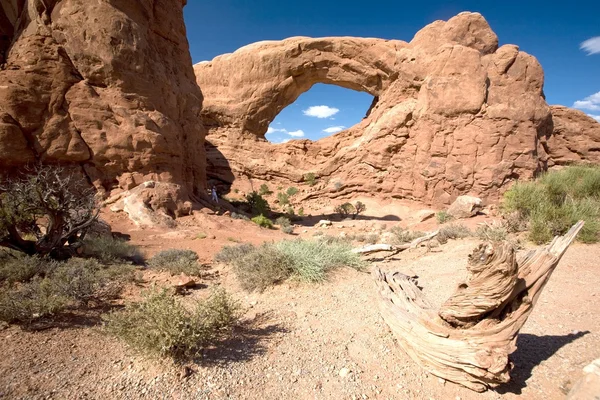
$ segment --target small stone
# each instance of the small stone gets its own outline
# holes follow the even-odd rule
[[[345,367],[341,369],[340,368],[339,375],[340,377],[344,378],[348,376],[351,372],[351,370]]]

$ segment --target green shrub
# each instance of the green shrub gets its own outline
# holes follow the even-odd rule
[[[479,226],[476,230],[475,234],[480,240],[496,242],[506,240],[508,232],[504,224],[500,223],[493,223]]]
[[[259,195],[263,196],[272,194],[273,193],[266,184],[262,184],[259,189]]]
[[[277,194],[277,198],[280,205],[284,206],[289,204],[289,195],[285,193],[280,192],[278,193]]]
[[[511,221],[511,226],[515,225],[515,219],[526,221],[529,226],[529,238],[536,243],[541,244],[549,241],[556,235],[562,235],[575,223],[579,220],[584,220],[585,224],[578,236],[578,240],[588,243],[597,242],[600,236],[600,166],[571,166],[558,171],[546,173],[533,182],[518,182],[505,193],[501,210],[506,215],[510,215]]]
[[[355,219],[361,212],[362,214],[365,210],[366,212],[366,205],[363,203],[359,201],[357,201],[354,206],[355,210]]]
[[[5,281],[9,283],[22,282],[26,282],[30,280],[36,275],[43,276],[55,269],[58,263],[55,261],[37,256],[25,256],[19,253],[9,253],[0,251],[0,282]]]
[[[106,332],[124,341],[133,348],[143,353],[172,358],[176,360],[187,360],[200,356],[203,348],[216,342],[231,333],[233,328],[238,322],[241,315],[239,304],[233,300],[223,291],[216,291],[206,300],[197,302],[191,310],[187,308],[165,290],[158,292],[152,292],[145,294],[141,302],[127,305],[123,310],[109,313],[104,317]]]
[[[106,264],[115,263],[126,261],[131,261],[137,263],[143,263],[143,257],[138,247],[131,244],[126,241],[106,235],[101,236],[89,236],[84,239],[83,246],[83,255],[89,257],[93,257]]]
[[[436,213],[436,218],[439,224],[443,224],[453,219],[453,216],[448,213],[447,211],[443,210]]]
[[[335,212],[341,216],[339,217],[345,218],[349,216],[354,214],[356,211],[355,206],[348,202],[346,202],[340,205],[339,205],[334,208],[334,212]]]
[[[279,217],[275,220],[275,224],[280,226],[281,227],[286,226],[290,226],[291,224],[291,220],[286,217]]]
[[[283,233],[288,234],[292,234],[294,231],[294,227],[291,225],[287,226],[283,226],[280,228]]]
[[[308,185],[312,187],[313,186],[316,184],[316,177],[315,173],[311,172],[310,172],[306,174],[305,173],[304,180]]]
[[[116,298],[120,293],[125,283],[133,278],[134,267],[129,265],[113,265],[106,267],[91,259],[73,258],[65,262],[54,262],[51,268],[47,268],[44,273],[44,277],[37,275],[25,282],[17,284],[5,283],[0,290],[0,320],[8,322],[24,322],[29,323],[36,319],[44,317],[60,312],[66,308],[73,307],[93,301],[100,302]]]
[[[184,274],[192,276],[201,276],[201,266],[198,261],[198,257],[197,253],[191,250],[183,249],[170,249],[161,251],[152,257],[148,262],[148,266],[154,269],[166,271],[173,275]]]
[[[449,239],[458,239],[468,237],[472,235],[472,233],[467,227],[462,224],[453,223],[446,226],[440,229],[438,234],[436,237],[439,243],[443,244],[447,243]]]
[[[304,208],[302,207],[300,207],[298,211],[298,216],[302,216],[300,217],[304,216]]]
[[[296,187],[290,187],[286,190],[286,194],[290,197],[292,197],[296,195],[299,191]]]
[[[273,222],[268,218],[261,214],[261,215],[255,217],[251,219],[254,223],[261,227],[270,229],[273,228]]]
[[[267,215],[270,211],[270,207],[267,201],[258,193],[253,191],[246,196],[246,200],[251,209],[254,214],[261,215]]]
[[[398,245],[412,242],[412,241],[425,235],[422,231],[414,231],[406,230],[400,226],[396,226],[392,228],[391,227],[390,231],[393,235],[392,244]]]

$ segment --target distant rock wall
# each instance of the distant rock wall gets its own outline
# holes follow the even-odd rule
[[[0,169],[5,170],[36,161],[80,165],[93,184],[107,192],[117,188],[128,189],[150,179],[180,184],[190,193],[202,193],[206,185],[204,145],[205,132],[199,116],[202,104],[202,94],[195,81],[182,13],[185,0],[147,0],[125,1],[103,0],[3,0],[0,6],[0,160]]]
[[[600,124],[598,122],[581,111],[562,106],[551,106],[551,110],[553,122],[553,134],[547,140],[546,146],[550,155],[550,159],[549,166],[570,164],[568,163],[588,162],[600,164]]]
[[[397,40],[342,37],[318,38],[295,37],[280,41],[259,42],[193,67],[205,97],[202,115],[207,130],[208,178],[228,184],[237,179],[278,180],[288,184],[301,182],[305,173],[314,172],[326,184],[313,196],[350,197],[361,192],[379,196],[410,198],[433,204],[447,204],[463,193],[495,199],[509,183],[517,179],[529,179],[552,163],[548,147],[564,145],[553,136],[552,116],[543,94],[544,73],[537,60],[514,45],[498,46],[498,38],[481,15],[476,13],[461,13],[447,22],[437,21],[420,30],[409,43]],[[266,141],[264,136],[270,123],[283,108],[289,105],[316,83],[329,83],[375,95],[376,102],[365,119],[354,127],[318,141],[298,140],[276,145]],[[331,190],[336,182],[343,185],[340,190]]]

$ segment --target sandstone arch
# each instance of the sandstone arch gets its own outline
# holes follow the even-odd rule
[[[512,45],[498,46],[498,39],[482,16],[476,13],[462,13],[446,22],[437,21],[418,32],[411,42],[364,38],[292,38],[276,42],[259,42],[193,67],[204,96],[202,117],[210,139],[228,161],[235,177],[300,182],[307,171],[344,182],[344,190],[335,193],[324,187],[314,195],[339,196],[362,191],[390,196],[413,198],[432,203],[448,203],[458,195],[468,193],[492,198],[498,196],[499,189],[516,178],[529,178],[546,166],[548,157],[543,143],[552,133],[551,113],[543,95],[543,71],[536,59]],[[352,128],[317,142],[295,141],[280,146],[264,142],[264,132],[277,113],[317,82],[334,84],[368,92],[380,99],[367,118]],[[218,170],[210,167],[212,154],[208,152],[208,176],[227,182]]]

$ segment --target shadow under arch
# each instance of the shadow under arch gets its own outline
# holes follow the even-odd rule
[[[235,179],[235,177],[229,162],[222,152],[221,153],[217,147],[210,142],[207,137],[204,144],[206,155],[206,171],[208,188],[210,188],[214,185],[217,189],[218,193],[222,195],[230,193],[231,186]]]

